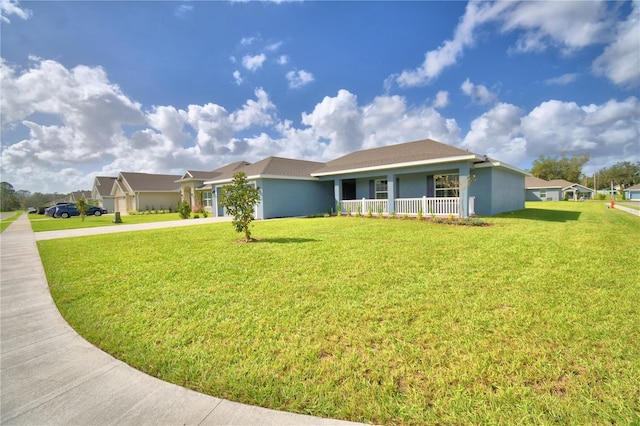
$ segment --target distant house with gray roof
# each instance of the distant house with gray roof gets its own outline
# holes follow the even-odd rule
[[[640,200],[640,184],[638,184],[624,189],[625,197],[628,200]]]
[[[116,177],[95,176],[93,187],[91,193],[91,199],[95,201],[99,206],[105,209],[110,213],[115,212],[115,203],[114,196],[111,195],[111,191],[113,187]]]
[[[525,180],[526,196],[526,201],[556,201],[568,199],[570,200],[593,199],[593,190],[583,185],[577,184],[561,179],[546,180],[532,176],[527,176]]]
[[[109,195],[114,196],[115,211],[126,214],[132,211],[144,211],[148,209],[168,209],[170,208],[175,210],[181,198],[180,189],[176,181],[182,177],[179,175],[169,175],[126,172],[120,172],[114,182]]]

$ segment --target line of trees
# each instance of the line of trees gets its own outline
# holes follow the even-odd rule
[[[594,176],[588,176],[582,173],[582,168],[590,159],[589,154],[581,154],[570,157],[564,156],[559,158],[542,156],[535,160],[530,171],[532,175],[546,180],[559,179],[563,179],[573,183],[578,183],[590,188],[594,188]],[[616,186],[620,186],[626,188],[640,183],[640,162],[633,163],[628,161],[624,161],[615,164],[610,167],[600,169],[596,174],[595,179],[596,190],[605,189],[609,189],[612,180]]]
[[[4,181],[0,183],[0,211],[4,212],[9,211],[24,210],[28,207],[34,207],[34,208],[51,205],[60,199],[65,197],[65,194],[49,193],[45,194],[38,192],[32,193],[25,190],[15,190],[12,184]]]

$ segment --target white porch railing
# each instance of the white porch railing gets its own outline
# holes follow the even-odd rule
[[[439,216],[447,216],[451,215],[458,216],[459,212],[459,207],[460,201],[459,197],[423,197],[421,198],[400,198],[395,200],[395,209],[397,214],[417,214],[420,210],[424,216],[434,215]]]
[[[365,214],[370,211],[374,214],[382,213],[383,214],[388,214],[388,200],[374,199],[363,199],[357,200],[342,200],[340,204],[341,204],[341,209],[343,214],[352,213],[358,213]]]
[[[424,216],[428,216],[432,215],[439,216],[458,216],[460,211],[460,197],[423,197],[421,198],[399,198],[394,200],[394,210],[396,214],[402,215],[406,214],[411,215],[416,215],[421,211]],[[387,200],[363,199],[357,200],[343,200],[340,202],[342,214],[357,213],[365,214],[370,211],[374,214],[382,213],[386,215],[390,214]],[[475,197],[469,197],[469,215],[475,215]]]

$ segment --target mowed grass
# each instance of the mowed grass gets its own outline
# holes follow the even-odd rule
[[[4,219],[0,219],[0,233],[4,231],[7,228],[19,217],[22,212],[18,211],[19,212],[10,212],[2,213],[7,215]]]
[[[487,219],[491,227],[460,227],[401,220],[342,218],[293,219],[256,222],[252,233],[262,241],[243,245],[229,223],[62,240],[42,241],[38,243],[54,299],[67,321],[87,339],[132,366],[167,381],[219,397],[275,409],[376,424],[637,424],[640,420],[640,285],[638,271],[640,256],[640,218],[596,203],[532,203],[526,210]]]
[[[178,213],[163,213],[165,214],[133,215],[121,215],[122,223],[117,224],[113,222],[115,216],[110,214],[99,216],[86,216],[84,221],[78,216],[74,216],[66,219],[62,218],[54,218],[44,215],[28,215],[31,221],[31,225],[34,232],[50,231],[109,226],[120,226],[126,224],[134,224],[155,222],[181,220]]]

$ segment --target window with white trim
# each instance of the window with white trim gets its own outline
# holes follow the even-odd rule
[[[386,179],[382,180],[375,180],[375,199],[384,199],[384,200],[388,199],[388,183]]]
[[[545,189],[541,189],[540,192],[540,198],[543,200],[545,200],[547,196],[547,190]]]
[[[203,191],[202,194],[202,199],[203,207],[211,207],[212,205],[212,193],[209,191]]]
[[[459,197],[459,178],[458,174],[447,174],[445,175],[437,175],[434,177],[435,193],[436,197]]]

